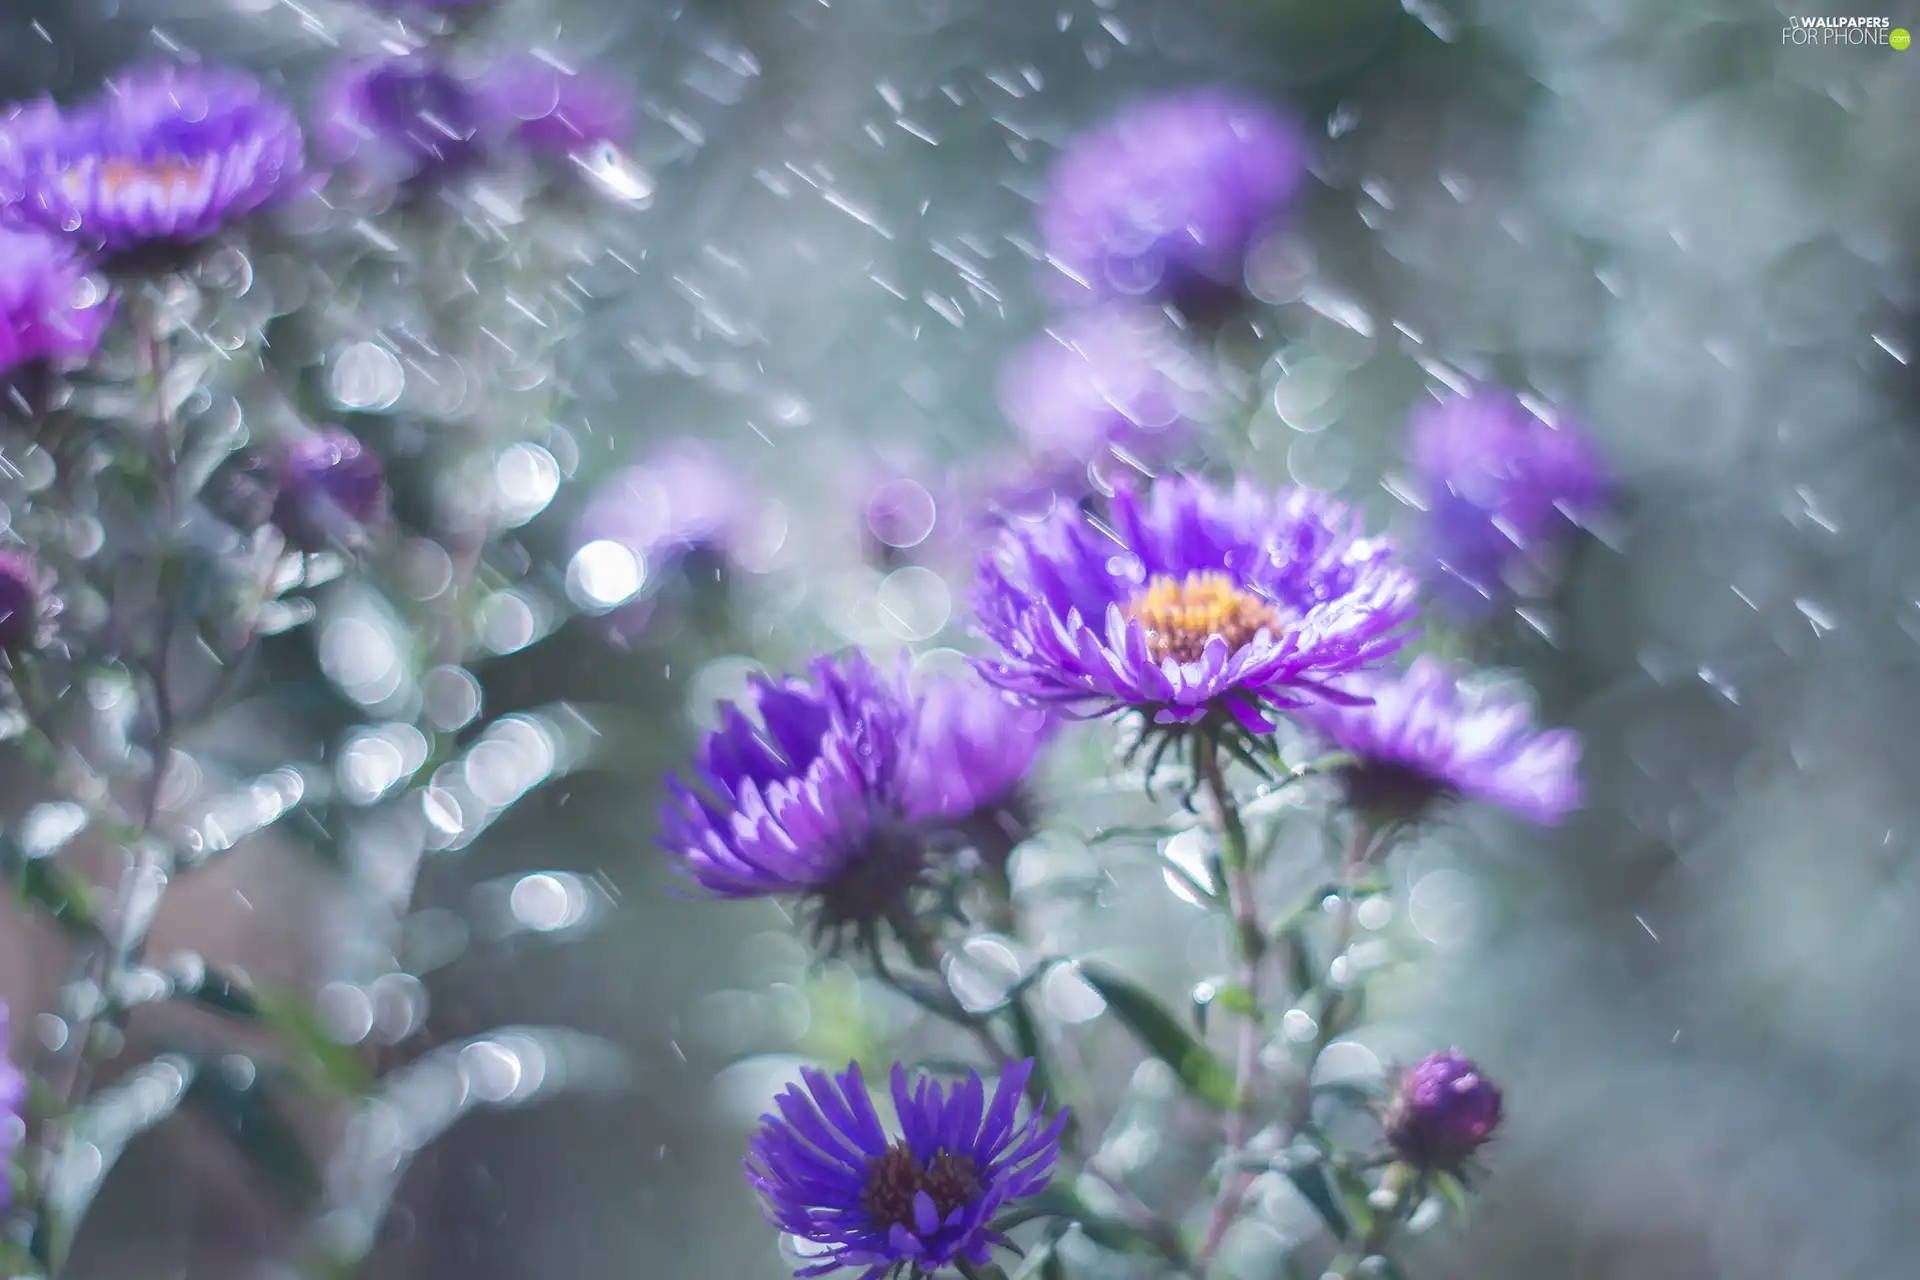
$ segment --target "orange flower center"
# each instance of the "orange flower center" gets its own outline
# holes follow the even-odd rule
[[[1124,608],[1126,616],[1141,623],[1149,650],[1159,659],[1170,657],[1182,663],[1199,661],[1210,638],[1220,636],[1232,652],[1249,643],[1263,629],[1277,638],[1285,628],[1280,606],[1237,585],[1224,573],[1209,571],[1180,576],[1155,574]]]

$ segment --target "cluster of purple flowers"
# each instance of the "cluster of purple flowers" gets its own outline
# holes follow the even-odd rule
[[[1478,692],[1470,670],[1429,657],[1398,665],[1421,605],[1463,582],[1484,598],[1506,588],[1600,499],[1600,467],[1576,427],[1553,427],[1507,393],[1481,388],[1414,415],[1412,453],[1427,522],[1416,554],[1403,555],[1338,499],[1304,489],[1217,484],[1192,473],[1116,475],[1097,504],[1084,496],[999,525],[972,597],[977,629],[990,648],[966,677],[924,681],[882,673],[860,654],[817,659],[803,677],[761,678],[701,744],[690,779],[671,779],[662,842],[685,875],[714,896],[799,898],[828,937],[858,936],[879,961],[880,930],[925,938],[929,893],[964,848],[1001,870],[1034,821],[1029,773],[1058,722],[1130,714],[1161,739],[1257,744],[1289,722],[1331,750],[1345,802],[1369,829],[1425,817],[1447,800],[1485,801],[1543,826],[1562,822],[1581,802],[1578,736],[1537,727],[1524,699]],[[1054,475],[1117,458],[1144,474],[1177,459],[1208,411],[1210,371],[1179,330],[1237,287],[1249,246],[1283,211],[1305,177],[1307,141],[1292,123],[1247,100],[1207,91],[1150,102],[1075,145],[1058,163],[1040,214],[1049,256],[1082,302],[1007,365],[999,386],[1003,411]],[[1043,1184],[1061,1122],[1013,1122],[1027,1064],[1014,1065],[988,1105],[977,1076],[948,1094],[895,1068],[892,1094],[905,1136],[886,1135],[857,1066],[832,1081],[816,1071],[776,1101],[747,1157],[748,1175],[775,1226],[818,1245],[820,1261],[799,1275],[863,1267],[863,1278],[985,1262],[997,1209]],[[1454,1171],[1495,1131],[1501,1095],[1465,1057],[1446,1052],[1410,1070],[1384,1120],[1389,1148],[1415,1171]],[[674,501],[628,519],[664,520]]]
[[[446,181],[490,158],[518,151],[540,157],[575,158],[624,139],[629,125],[629,102],[623,90],[600,74],[531,52],[491,63],[475,74],[465,74],[430,51],[416,51],[380,60],[343,65],[324,85],[316,131],[322,152],[330,159],[382,187]]]

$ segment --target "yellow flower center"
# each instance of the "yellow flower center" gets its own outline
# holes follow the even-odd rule
[[[120,157],[107,160],[100,166],[98,179],[100,187],[109,194],[118,194],[138,184],[152,184],[171,196],[189,190],[201,180],[207,168],[207,161],[188,161],[182,158],[143,160]],[[83,193],[87,181],[85,172],[66,173],[64,181],[69,193],[77,198]]]
[[[1212,636],[1221,636],[1231,653],[1249,643],[1263,629],[1277,638],[1285,628],[1280,606],[1237,585],[1224,573],[1209,571],[1177,576],[1164,574],[1154,575],[1123,609],[1127,617],[1140,621],[1149,650],[1159,659],[1171,657],[1180,662],[1198,661]]]

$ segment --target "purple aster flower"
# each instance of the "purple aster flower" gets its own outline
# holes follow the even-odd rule
[[[1084,136],[1063,154],[1053,172],[1038,217],[1050,258],[1074,281],[1074,291],[1081,296],[1202,295],[1240,287],[1245,254],[1257,232],[1280,212],[1302,181],[1309,147],[1298,126],[1259,103],[1217,90],[1196,90],[1165,97],[1134,107],[1101,129]]]
[[[103,330],[114,309],[111,295],[70,241],[41,232],[0,229],[0,372],[36,361],[82,362],[96,350]]]
[[[736,704],[722,706],[720,726],[706,736],[696,756],[692,785],[670,777],[661,843],[698,886],[722,898],[794,896],[808,899],[817,910],[816,925],[824,937],[850,930],[871,946],[878,922],[904,920],[910,895],[929,868],[923,838],[906,819],[900,793],[900,765],[910,729],[907,697],[901,680],[884,678],[863,655],[815,660],[806,678],[756,679],[746,696],[759,724]]]
[[[891,1073],[892,1101],[902,1132],[891,1136],[880,1122],[857,1063],[834,1078],[812,1068],[775,1100],[780,1115],[766,1114],[743,1165],[771,1226],[822,1247],[820,1262],[796,1270],[798,1278],[860,1267],[859,1280],[876,1280],[905,1268],[924,1276],[960,1264],[986,1265],[993,1246],[1009,1243],[991,1224],[1002,1208],[1045,1188],[1058,1155],[1065,1110],[1048,1123],[1038,1111],[1019,1123],[1019,1101],[1034,1064],[1031,1059],[1008,1064],[990,1098],[977,1072],[947,1090],[923,1077],[910,1084],[905,1068],[896,1063]]]
[[[1541,825],[1556,825],[1581,804],[1582,790],[1578,770],[1582,744],[1574,730],[1536,730],[1528,704],[1512,696],[1475,697],[1462,687],[1462,673],[1431,657],[1421,657],[1402,673],[1364,672],[1349,680],[1346,691],[1373,699],[1371,705],[1309,704],[1298,717],[1337,747],[1357,757],[1358,763],[1344,772],[1349,799],[1356,808],[1385,818],[1412,817],[1441,797],[1464,796],[1497,804]]]
[[[1401,1159],[1421,1170],[1447,1170],[1457,1168],[1492,1137],[1502,1118],[1502,1100],[1500,1090],[1480,1075],[1474,1063],[1456,1051],[1431,1054],[1407,1074],[1385,1120],[1387,1139]]]
[[[0,1003],[0,1114],[17,1118],[22,1117],[29,1090],[27,1077],[12,1061],[8,1048],[10,1044],[10,1012],[4,1003]],[[11,1205],[12,1189],[7,1174],[15,1141],[11,1125],[0,1129],[0,1209]]]
[[[1512,393],[1492,388],[1478,388],[1417,410],[1410,423],[1410,458],[1426,508],[1425,558],[1438,585],[1463,604],[1492,598],[1510,584],[1517,570],[1540,567],[1556,539],[1599,508],[1606,490],[1600,464],[1582,428],[1569,422],[1555,426],[1534,413]]]
[[[47,620],[58,610],[58,603],[52,594],[54,582],[29,553],[19,550],[0,551],[0,649],[15,651],[38,646],[46,639]]]
[[[201,240],[287,191],[304,172],[301,132],[292,112],[251,77],[226,69],[166,65],[139,69],[109,83],[103,94],[66,116],[41,103],[17,114],[0,129],[0,204],[8,221],[66,235],[116,251],[152,243],[185,243]]]
[[[1160,480],[1145,498],[1130,486],[1115,492],[1108,529],[1075,510],[1061,510],[1033,527],[1008,529],[996,557],[985,563],[976,602],[983,632],[1003,651],[999,659],[977,663],[989,682],[1034,702],[1080,718],[1135,708],[1159,724],[1236,723],[1247,733],[1272,732],[1271,708],[1297,706],[1316,697],[1352,701],[1340,688],[1345,677],[1386,657],[1405,641],[1401,629],[1414,614],[1415,585],[1383,540],[1363,537],[1357,516],[1336,500],[1301,489],[1267,493],[1244,482],[1225,492],[1199,479],[1176,476]]]
[[[1034,817],[1025,785],[1040,754],[1056,728],[1056,720],[1044,710],[1019,702],[969,671],[935,676],[921,681],[915,692],[911,745],[904,762],[902,788],[909,817],[948,822],[988,865],[1004,867],[1013,849],[1031,833]]]
[[[1177,338],[1159,312],[1116,306],[1070,315],[1009,360],[999,384],[1000,402],[1006,416],[1037,453],[1085,464],[1116,450],[1150,466],[1168,460],[1189,442],[1194,419],[1205,416],[1213,390],[1211,370]]]
[[[483,76],[479,91],[494,127],[515,132],[530,148],[563,156],[573,155],[597,145],[621,142],[627,135],[631,108],[627,92],[607,77],[589,69],[576,71],[537,53],[504,60]]]
[[[344,429],[328,428],[298,442],[288,451],[281,468],[273,518],[292,544],[308,551],[334,545],[351,546],[362,540],[366,527],[378,523],[386,514],[389,497],[381,460]]]
[[[482,151],[480,132],[485,108],[473,87],[439,62],[421,55],[408,55],[368,64],[343,64],[323,86],[316,136],[324,154],[337,163],[347,164],[373,181],[390,184],[441,179],[479,161]]]

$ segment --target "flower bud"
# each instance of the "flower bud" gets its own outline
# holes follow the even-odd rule
[[[1456,1051],[1431,1054],[1407,1074],[1386,1118],[1386,1137],[1401,1159],[1423,1170],[1455,1169],[1491,1138],[1501,1119],[1502,1103],[1500,1090],[1480,1075],[1474,1063]]]
[[[295,445],[286,456],[281,486],[274,510],[274,519],[292,544],[306,551],[358,541],[365,526],[378,522],[387,511],[388,493],[380,460],[347,431],[329,428]]]

